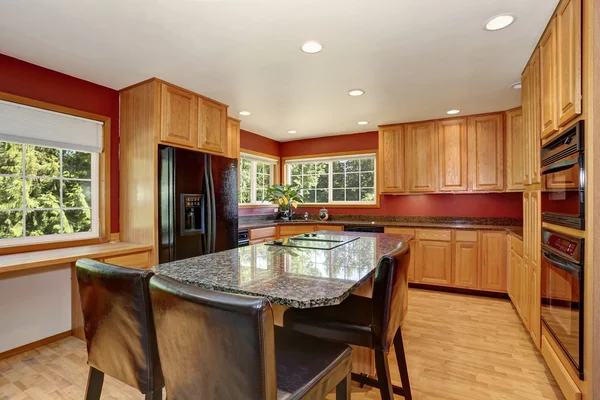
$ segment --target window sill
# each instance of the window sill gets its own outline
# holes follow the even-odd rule
[[[82,258],[102,258],[142,252],[152,250],[152,246],[123,242],[105,243],[48,250],[34,251],[16,254],[4,255],[0,256],[0,275],[17,271],[22,272],[46,267],[74,262]]]
[[[380,208],[380,204],[376,203],[371,204],[353,203],[342,204],[336,203],[324,203],[320,204],[298,204],[298,208],[318,207],[319,208]]]
[[[258,203],[256,204],[238,204],[238,208],[276,208],[278,207],[274,204],[262,204]]]

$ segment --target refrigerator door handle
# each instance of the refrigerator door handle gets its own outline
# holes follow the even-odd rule
[[[206,229],[205,233],[203,237],[204,244],[205,254],[209,254],[211,251],[212,228],[211,207],[212,209],[211,201],[209,179],[209,157],[206,153],[204,156],[204,191],[206,199],[205,206],[206,204]]]
[[[214,181],[212,167],[212,158],[209,154],[209,179],[211,201],[211,205],[210,214],[212,221],[211,220],[212,230],[210,231],[211,237],[211,247],[210,252],[213,253],[216,251],[216,203]]]

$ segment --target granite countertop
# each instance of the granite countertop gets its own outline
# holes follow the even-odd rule
[[[348,221],[342,220],[325,221],[311,220],[306,221],[302,220],[296,220],[291,222],[271,220],[266,220],[262,221],[239,223],[239,229],[251,229],[281,225],[333,225],[356,226],[384,226],[395,227],[418,228],[462,229],[471,230],[502,230],[522,240],[523,240],[523,227],[516,225],[475,224],[465,223],[463,219],[455,223],[451,221],[438,222],[398,221],[360,221],[352,220]]]
[[[413,235],[384,234],[330,231],[331,235],[358,236],[358,239],[331,250],[322,250],[272,246],[264,244],[253,245],[169,263],[161,264],[153,268],[155,272],[195,286],[213,290],[267,297],[272,303],[298,308],[307,308],[339,304],[372,276],[380,258],[398,247],[401,242],[408,242]]]

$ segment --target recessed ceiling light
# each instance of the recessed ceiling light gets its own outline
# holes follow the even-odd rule
[[[286,133],[290,134],[294,134],[298,132],[295,130],[288,130],[289,131]]]
[[[349,90],[348,95],[353,96],[360,96],[364,94],[365,93],[364,90],[360,89],[351,89],[353,90]]]
[[[246,116],[252,115],[251,114],[251,112],[247,111],[241,111],[240,110],[239,115]]]
[[[358,124],[361,125],[367,125],[368,123],[368,121],[359,121]]]
[[[452,115],[460,113],[460,110],[455,109],[447,111],[447,114]]]
[[[517,82],[513,84],[512,83],[511,88],[516,89],[520,89],[522,88],[522,84],[521,82]]]
[[[310,54],[314,54],[317,53],[321,51],[323,47],[319,42],[315,41],[309,41],[305,43],[301,46],[301,50],[306,53]]]
[[[507,27],[513,23],[517,18],[513,15],[507,14],[503,14],[492,17],[488,20],[485,25],[485,29],[489,31],[495,31],[503,29]]]

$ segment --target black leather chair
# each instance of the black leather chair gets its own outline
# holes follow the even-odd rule
[[[150,290],[156,327],[159,353],[161,358],[168,398],[178,400],[221,400],[322,399],[335,388],[337,399],[350,399],[351,348],[346,345],[326,341],[274,326],[272,309],[269,301],[263,298],[211,291],[184,284],[170,278],[157,275],[150,280]]]
[[[403,242],[399,247],[379,261],[374,278],[372,298],[351,295],[339,305],[309,309],[288,309],[284,316],[284,326],[297,331],[326,339],[374,349],[378,380],[352,373],[352,379],[361,383],[380,388],[382,399],[393,399],[393,393],[401,395],[408,399],[412,399],[403,342],[401,332],[401,327],[404,317],[404,308],[408,287],[409,244]],[[402,383],[402,388],[391,384],[387,356],[393,342],[395,350]]]
[[[161,400],[164,383],[157,348],[148,287],[150,278],[154,274],[150,271],[119,267],[88,259],[81,259],[76,262],[76,270],[84,322],[85,337],[87,345],[89,373],[86,391],[86,400],[99,400],[101,393],[105,374],[138,389],[149,400]]]

